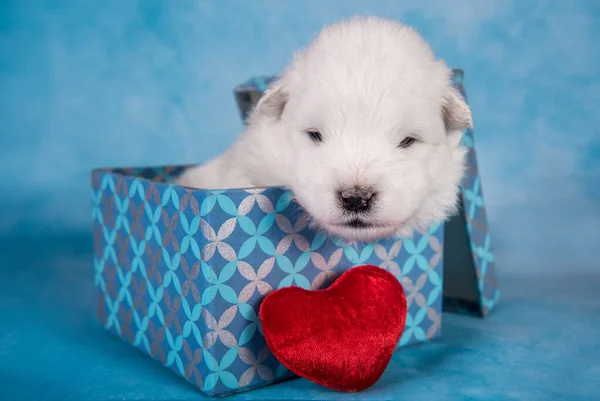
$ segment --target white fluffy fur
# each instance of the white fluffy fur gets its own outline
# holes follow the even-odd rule
[[[372,18],[356,18],[325,27],[308,48],[296,54],[288,67],[264,94],[250,117],[248,126],[229,150],[201,166],[190,169],[179,179],[179,184],[191,187],[213,189],[274,186],[288,186],[318,228],[350,241],[370,241],[397,233],[407,236],[420,229],[447,218],[456,209],[458,188],[463,175],[466,151],[460,144],[463,129],[472,126],[470,110],[460,95],[450,84],[451,70],[441,61],[436,60],[430,47],[413,29],[394,21]],[[366,228],[353,228],[343,225],[351,219],[340,207],[339,190],[355,186],[373,188],[377,193],[366,219],[373,226]],[[306,133],[310,128],[322,132],[323,143],[314,143]],[[403,150],[397,145],[409,134],[420,140]]]

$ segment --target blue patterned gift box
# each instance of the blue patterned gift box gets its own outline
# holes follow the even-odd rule
[[[164,167],[135,169],[97,169],[92,176],[95,283],[98,293],[97,317],[105,327],[184,378],[207,394],[215,396],[249,389],[294,377],[274,357],[266,346],[258,317],[260,302],[267,293],[278,288],[294,285],[309,289],[325,288],[342,272],[356,265],[376,264],[396,275],[404,286],[409,306],[408,320],[398,346],[426,341],[438,336],[441,331],[444,226],[435,226],[411,239],[394,238],[367,244],[349,245],[308,228],[300,210],[285,189],[279,188],[216,191],[194,190],[171,184],[171,179],[181,173],[185,167]]]

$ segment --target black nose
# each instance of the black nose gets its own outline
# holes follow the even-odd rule
[[[348,211],[356,213],[360,213],[368,211],[371,205],[371,201],[374,195],[374,194],[371,190],[359,188],[351,188],[340,191],[339,194],[342,206]]]

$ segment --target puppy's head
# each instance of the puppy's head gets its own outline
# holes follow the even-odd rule
[[[285,136],[293,154],[288,166],[291,173],[287,183],[292,190],[299,204],[304,207],[316,225],[332,234],[348,240],[368,241],[394,234],[411,235],[414,230],[444,220],[455,210],[459,185],[463,175],[465,150],[460,144],[463,130],[472,125],[470,110],[459,93],[451,87],[450,70],[443,62],[436,60],[428,44],[413,30],[396,22],[371,18],[347,21],[326,27],[307,49],[297,54],[285,72],[265,93],[256,107],[253,120],[278,125]]]

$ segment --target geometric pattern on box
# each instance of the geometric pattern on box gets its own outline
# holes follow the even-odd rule
[[[491,243],[492,243],[484,202],[482,181],[478,169],[477,156],[473,129],[466,129],[463,138],[463,143],[468,149],[467,157],[468,169],[462,185],[460,194],[461,200],[459,213],[445,225],[445,236],[450,238],[450,242],[446,244],[444,258],[448,268],[445,273],[444,304],[444,310],[451,311],[473,313],[478,313],[485,318],[499,301],[500,293],[496,271],[495,259]],[[467,101],[467,96],[464,84],[464,74],[462,70],[456,68],[453,75],[453,83]],[[476,288],[462,286],[476,282]]]
[[[171,184],[171,180],[184,170],[185,166],[130,169],[97,169],[92,174],[93,220],[95,282],[98,296],[97,317],[106,328],[163,364],[209,395],[216,396],[249,389],[294,377],[274,357],[266,346],[258,316],[260,301],[273,289],[294,285],[314,289],[327,287],[339,274],[356,265],[369,264],[377,265],[393,273],[403,284],[409,306],[406,326],[398,345],[402,346],[432,339],[440,335],[443,279],[443,226],[435,226],[411,239],[393,238],[367,244],[349,246],[338,240],[310,230],[287,190],[280,188],[214,191],[194,190]]]
[[[500,295],[497,279],[494,254],[491,244],[491,238],[486,215],[481,180],[478,169],[473,129],[466,129],[463,136],[463,143],[468,147],[468,171],[461,187],[459,213],[449,220],[445,225],[444,263],[445,267],[444,288],[444,310],[454,312],[473,314],[485,317],[498,302]],[[252,78],[235,88],[234,92],[236,101],[242,120],[246,121],[249,114],[275,76],[262,76]],[[452,83],[467,100],[464,84],[464,72],[459,69],[453,69]]]

